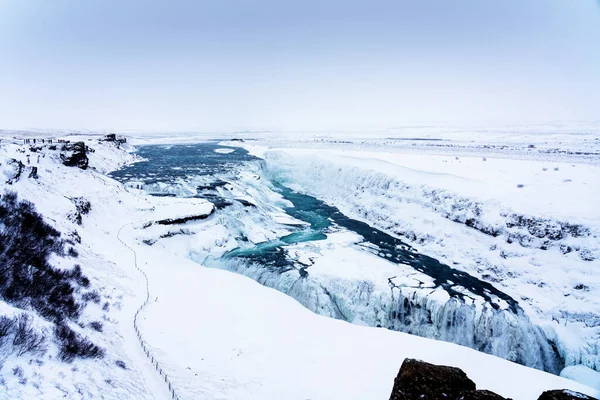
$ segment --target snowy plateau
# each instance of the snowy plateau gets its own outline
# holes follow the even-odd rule
[[[460,368],[480,387],[512,399],[535,400],[546,389],[569,389],[598,398],[600,391],[600,126],[546,126],[461,130],[411,127],[376,133],[264,133],[162,135],[130,133],[126,137],[92,133],[0,131],[0,261],[3,267],[0,297],[0,399],[388,399],[402,361],[409,357]]]

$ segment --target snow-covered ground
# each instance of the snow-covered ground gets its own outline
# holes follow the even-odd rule
[[[82,330],[107,351],[104,359],[62,363],[56,360],[54,348],[37,360],[8,355],[0,372],[3,398],[170,398],[166,386],[141,349],[133,328],[133,316],[146,296],[143,277],[135,268],[131,252],[120,242],[119,238],[135,251],[138,264],[149,277],[150,301],[137,322],[152,354],[166,372],[179,398],[303,399],[388,398],[397,370],[406,356],[462,368],[479,386],[515,399],[536,399],[544,389],[567,388],[598,396],[600,392],[577,383],[460,346],[377,328],[359,326],[313,314],[289,297],[234,273],[202,267],[189,259],[189,245],[214,257],[229,249],[227,228],[214,216],[181,225],[184,234],[162,240],[159,245],[150,246],[143,241],[160,236],[175,228],[148,223],[209,213],[212,207],[202,200],[151,197],[107,178],[104,173],[136,160],[125,146],[120,149],[109,143],[98,143],[97,137],[80,136],[93,149],[88,170],[62,166],[55,151],[44,149],[38,165],[37,156],[19,143],[0,143],[0,163],[4,173],[8,158],[20,159],[26,167],[38,166],[38,179],[28,178],[26,173],[10,186],[2,181],[2,189],[16,191],[20,197],[31,201],[53,226],[66,235],[76,229],[81,239],[77,263],[109,304],[108,311],[92,303],[83,311],[82,322],[103,318],[104,332]],[[539,266],[535,276],[551,289],[529,284],[524,278],[498,282],[513,294],[522,288],[531,300],[523,301],[541,321],[546,321],[538,310],[549,310],[562,278],[573,284],[594,261],[583,261],[580,250],[563,255],[555,246],[545,251],[553,257],[541,258],[544,251],[533,245],[517,249],[526,253],[523,274],[534,274],[529,258],[550,263]],[[454,254],[462,255],[456,267],[484,275],[465,260],[473,254],[483,253],[473,242],[501,246],[494,254],[505,248],[516,253],[501,234],[494,238],[442,216],[439,212],[418,204],[432,219],[433,236],[447,228],[444,247],[435,240],[423,242],[419,250],[452,260]],[[598,288],[594,275],[588,272],[581,295],[572,292],[564,307],[592,312]],[[307,162],[298,150],[287,151],[284,163],[280,150],[266,151],[268,169],[274,174],[282,174],[295,163]],[[80,226],[67,219],[74,206],[67,197],[84,196],[93,207]],[[347,272],[352,278],[379,279],[365,274],[387,274],[384,262],[369,272],[357,268]],[[302,224],[274,208],[268,214],[280,224]],[[578,347],[590,328],[572,331],[570,322],[565,329]],[[302,180],[310,177],[311,169],[292,177],[298,188],[317,193]],[[361,217],[354,209],[349,192],[345,192],[345,202],[336,202],[342,211]],[[331,237],[335,250],[356,239],[342,233]],[[558,257],[571,258],[572,272],[562,273],[556,268]],[[314,266],[314,273],[330,274],[331,264],[324,262],[327,252]],[[325,158],[340,170],[345,155],[330,151]],[[252,241],[270,240],[275,232],[258,227]],[[456,253],[442,253],[461,238],[469,238]],[[399,200],[382,196],[381,209]],[[21,366],[27,381],[12,373],[15,366]],[[346,256],[359,268],[360,253]],[[317,154],[307,158],[316,165],[321,165]],[[3,312],[14,312],[9,305],[1,301]],[[518,264],[499,264],[509,272]],[[570,371],[576,378],[590,371]],[[373,155],[364,155],[366,163],[372,163]],[[118,368],[114,362],[122,361],[127,368]],[[549,277],[548,268],[561,277]],[[489,260],[513,260],[517,256]],[[40,326],[45,323],[39,316],[35,319]],[[251,192],[256,197],[272,194]],[[394,164],[385,159],[375,163]],[[330,181],[331,190],[339,189]],[[75,263],[67,259],[60,263]]]
[[[289,139],[283,148],[266,140],[247,142],[226,142],[222,144],[242,146],[266,160],[266,169],[270,177],[296,190],[313,195],[336,206],[348,216],[362,220],[402,238],[421,251],[491,283],[516,299],[535,323],[543,327],[548,337],[554,340],[567,365],[583,364],[600,371],[600,276],[596,271],[600,262],[600,212],[596,205],[600,195],[600,156],[578,158],[572,153],[567,163],[562,153],[523,157],[540,145],[529,145],[531,138],[513,137],[513,143],[521,143],[521,153],[478,156],[470,156],[470,150],[487,146],[485,137],[469,143],[459,136],[460,148],[448,147],[443,154],[428,154],[427,149],[420,147],[421,154],[415,154],[413,148],[386,148],[380,139],[377,149],[356,150],[357,144],[351,140],[334,145],[332,140],[323,145],[316,141],[307,146],[305,142],[295,143]],[[597,146],[596,134],[572,135],[563,134],[561,138],[571,144],[589,140]]]
[[[4,173],[11,173],[7,160],[16,159],[22,162],[26,169],[18,180],[10,185],[6,184],[3,174],[0,184],[2,191],[15,191],[21,199],[31,201],[48,222],[66,236],[75,231],[81,239],[81,244],[76,246],[80,256],[76,259],[56,259],[56,265],[67,269],[76,263],[81,265],[84,275],[90,279],[90,287],[99,292],[101,299],[98,303],[88,303],[79,321],[84,325],[98,320],[103,324],[102,333],[88,328],[78,330],[106,350],[105,358],[98,360],[77,360],[69,364],[57,360],[56,347],[51,338],[49,351],[42,357],[18,357],[14,354],[2,354],[0,398],[44,399],[67,398],[162,398],[161,393],[166,391],[149,371],[142,352],[138,347],[132,325],[133,314],[141,302],[142,290],[141,282],[130,266],[131,257],[117,239],[116,235],[119,228],[131,218],[130,211],[149,206],[143,198],[129,196],[122,187],[99,172],[116,168],[135,159],[131,155],[112,146],[100,145],[85,138],[91,147],[99,151],[90,155],[92,167],[96,166],[98,171],[61,166],[57,151],[47,148],[32,154],[28,146],[3,142],[0,146],[0,167]],[[84,217],[82,227],[71,221],[68,216],[74,211],[73,203],[67,198],[82,196],[91,201],[92,208],[89,215]],[[4,315],[20,311],[0,300]],[[38,179],[27,178],[31,165],[38,168]],[[50,329],[48,322],[36,315],[35,324]],[[125,368],[118,367],[116,361],[122,362]],[[23,370],[22,374],[15,373],[19,368]]]

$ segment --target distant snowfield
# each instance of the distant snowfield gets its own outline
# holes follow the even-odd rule
[[[465,197],[511,209],[517,212],[539,215],[548,218],[563,218],[572,221],[600,226],[600,209],[589,199],[600,198],[600,165],[593,165],[559,162],[551,160],[526,160],[512,161],[490,157],[389,153],[382,152],[302,149],[289,149],[283,151],[304,158],[319,157],[348,168],[368,169],[384,173],[412,185],[425,185],[453,192]],[[262,152],[265,156],[275,152],[271,148],[268,153]]]
[[[598,397],[600,390],[456,345],[377,328],[364,327],[313,314],[290,297],[234,273],[202,267],[189,259],[189,249],[181,238],[151,247],[142,242],[155,227],[143,228],[147,222],[208,212],[210,205],[196,199],[156,198],[126,188],[101,174],[135,160],[129,153],[80,135],[96,151],[90,155],[90,163],[97,171],[63,167],[52,155],[42,159],[37,180],[23,178],[13,186],[2,185],[32,202],[63,233],[77,228],[82,238],[80,261],[85,275],[114,299],[103,334],[95,333],[93,338],[108,351],[106,359],[65,364],[46,358],[41,366],[10,355],[0,372],[9,398],[69,398],[148,399],[169,397],[163,382],[139,347],[132,326],[133,315],[146,296],[142,278],[134,267],[132,254],[117,241],[117,233],[136,253],[138,265],[148,274],[151,301],[139,320],[143,338],[172,381],[179,398],[242,399],[387,399],[402,361],[406,356],[462,368],[480,387],[514,399],[535,400],[545,389],[568,388]],[[402,229],[415,231],[415,238],[427,233],[434,238],[415,245],[424,253],[435,255],[481,277],[488,273],[505,291],[528,298],[520,300],[529,313],[563,337],[572,352],[593,341],[596,329],[568,319],[571,312],[597,314],[600,283],[592,267],[597,261],[583,261],[577,251],[562,255],[557,247],[544,251],[507,243],[441,216],[439,211],[400,198],[381,196],[378,204],[369,193],[356,197],[350,184],[368,170],[398,178],[405,176],[411,186],[427,184],[486,204],[495,200],[493,211],[506,207],[525,214],[536,211],[534,200],[522,201],[512,198],[525,194],[531,200],[539,187],[543,215],[585,223],[596,230],[599,212],[587,204],[584,197],[597,195],[599,175],[590,163],[576,165],[551,163],[538,174],[549,181],[537,182],[538,162],[519,165],[487,159],[458,160],[450,156],[403,156],[334,150],[268,149],[269,143],[241,144],[266,158],[268,172],[289,180],[288,167],[310,167],[293,175],[295,188],[318,194],[352,216],[362,217],[355,204],[373,205],[396,220],[408,218]],[[205,231],[193,237],[196,245],[216,255],[228,249],[225,228],[211,219],[186,225]],[[64,219],[72,205],[64,196],[86,196],[93,205],[81,228]],[[26,159],[19,144],[0,144],[0,165],[10,158]],[[571,199],[547,200],[554,184],[577,186]],[[368,272],[356,268],[346,271],[347,276],[379,279],[388,265],[383,264]],[[21,384],[11,370],[15,364],[23,367],[32,384],[41,373],[41,388]],[[595,373],[571,371],[571,378],[585,374],[588,385],[596,384]],[[330,265],[317,259],[315,273],[329,274]],[[338,246],[353,242],[354,238],[342,235],[331,238]],[[91,305],[83,317],[96,319],[103,313]],[[276,212],[273,217],[285,225],[300,223]],[[344,171],[354,165],[354,176],[330,175],[333,169]],[[346,202],[335,201],[336,190],[344,190]],[[593,238],[574,245],[586,245],[595,254]],[[324,185],[308,186],[317,173]],[[582,281],[588,289],[581,293],[572,287]],[[114,361],[123,359],[128,369],[115,368]],[[360,265],[360,255],[355,254],[353,267]],[[255,236],[269,238],[258,227]],[[363,218],[378,226],[383,220]],[[523,179],[511,177],[524,170]],[[492,177],[503,186],[494,188]],[[581,172],[569,175],[569,167]],[[486,269],[497,264],[499,271]],[[503,188],[511,191],[502,197]],[[381,227],[393,232],[392,226]]]

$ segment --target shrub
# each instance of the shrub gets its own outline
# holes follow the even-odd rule
[[[58,231],[44,221],[43,217],[36,211],[32,203],[25,201],[19,201],[15,193],[8,192],[0,196],[0,272],[0,298],[17,307],[35,310],[39,315],[56,324],[55,332],[60,344],[60,358],[69,361],[78,356],[85,357],[100,357],[104,352],[87,339],[75,333],[66,325],[65,320],[76,320],[81,313],[82,305],[76,299],[74,293],[78,286],[89,287],[90,283],[89,279],[83,275],[80,266],[75,266],[71,271],[56,269],[48,262],[53,255],[64,256],[65,242]],[[40,354],[46,351],[46,335],[33,327],[31,318],[25,313],[13,318],[0,315],[0,344],[6,338],[12,335],[12,344],[19,355],[27,353]],[[100,295],[96,292],[90,292],[91,300],[100,303]],[[70,246],[69,255],[74,256],[77,250]],[[89,206],[81,206],[82,212],[89,212]]]
[[[24,372],[21,366],[15,366],[12,371],[14,375],[20,378],[22,378],[24,376]]]
[[[15,334],[13,340],[13,346],[15,347],[18,356],[28,353],[35,355],[43,355],[47,349],[45,335],[36,331],[32,324],[32,320],[30,316],[24,313],[16,317],[16,323]]]
[[[7,316],[3,315],[4,316],[0,316],[0,340],[5,337],[9,336],[13,332],[15,323],[15,319],[11,318]]]
[[[79,255],[78,251],[73,247],[69,247],[68,252],[67,250],[67,255],[74,258],[77,258]]]
[[[90,323],[90,327],[95,330],[99,332],[103,332],[103,324],[99,321],[94,321]]]
[[[102,358],[104,355],[104,350],[94,344],[86,338],[75,332],[68,325],[61,323],[55,327],[55,335],[59,345],[59,358],[65,362],[70,362],[77,357],[86,358]]]
[[[81,266],[77,264],[77,265],[74,266],[72,270],[68,272],[68,276],[80,285],[87,288],[88,287],[90,282],[88,278],[83,275],[82,272]]]
[[[84,293],[82,296],[82,299],[86,302],[92,301],[93,302],[97,304],[100,303],[101,299],[101,297],[99,293],[95,290],[93,291]]]
[[[77,231],[75,230],[70,233],[69,234],[70,239],[69,241],[71,244],[76,243],[80,244],[81,242],[81,238]]]
[[[57,270],[50,265],[48,261],[53,254],[63,255],[64,242],[58,231],[46,223],[30,202],[18,200],[16,194],[9,192],[0,197],[0,223],[4,228],[0,232],[0,296],[9,303],[22,308],[31,307],[45,317],[53,321],[61,321],[66,318],[77,318],[81,309],[73,297],[74,283],[85,283],[80,270],[74,272]]]
[[[123,369],[127,369],[126,365],[123,361],[119,360],[118,359],[115,363],[117,366]]]

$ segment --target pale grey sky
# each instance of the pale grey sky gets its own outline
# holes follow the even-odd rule
[[[0,0],[0,128],[62,128],[226,131],[248,129],[370,129],[422,122],[483,123],[505,124],[569,120],[600,120],[600,10],[598,0],[448,0],[380,1],[376,0],[232,1]]]

